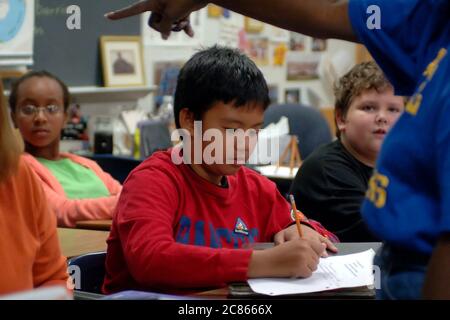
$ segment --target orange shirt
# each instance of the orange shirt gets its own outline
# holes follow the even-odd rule
[[[33,174],[23,161],[20,161],[17,173],[5,181],[0,183],[0,294],[32,289],[43,285],[60,284],[65,285],[68,277],[67,272],[66,260],[61,253],[57,233],[55,216],[50,211],[42,188]]]

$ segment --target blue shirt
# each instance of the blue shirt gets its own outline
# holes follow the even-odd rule
[[[412,96],[407,105],[404,113],[388,134],[383,144],[366,196],[362,211],[363,216],[369,227],[377,236],[389,243],[427,254],[431,253],[438,237],[443,233],[450,232],[450,0],[354,0],[349,2],[349,15],[354,30],[361,42],[365,44],[377,62],[384,71],[394,86],[397,94]],[[381,15],[381,29],[368,29],[367,20],[373,13],[367,13],[367,8],[372,5],[379,6]]]

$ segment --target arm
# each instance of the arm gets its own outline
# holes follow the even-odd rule
[[[82,220],[90,220],[111,219],[113,215],[119,196],[117,195],[106,197],[91,199],[77,199],[73,200],[69,199],[64,195],[60,195],[47,185],[43,184],[45,193],[47,197],[47,200],[56,215],[58,224],[59,226],[74,227],[76,222]]]
[[[262,195],[262,198],[268,198],[273,197],[272,212],[266,227],[266,235],[261,241],[274,241],[276,246],[285,242],[301,238],[291,215],[291,208],[285,198],[281,196],[275,184],[271,183],[273,187],[268,195]],[[335,238],[335,236],[320,225],[321,224],[311,220],[304,220],[301,227],[303,232],[303,238],[308,240],[313,243],[319,246],[321,242],[326,244],[326,248],[337,253],[337,249],[330,240]],[[322,255],[326,255],[326,250],[324,250]],[[329,240],[327,236],[333,236]]]
[[[356,37],[352,29],[348,15],[348,0],[296,0],[280,0],[276,1],[268,0],[245,0],[241,1],[229,0],[214,0],[213,3],[239,13],[274,25],[283,28],[321,38],[335,38],[352,41],[356,41]],[[151,23],[152,27],[161,32],[166,39],[175,24],[187,18],[190,13],[204,7],[208,2],[197,0],[184,0],[180,1],[170,0],[146,0],[134,4],[126,8],[108,14],[107,17],[111,19],[119,19],[149,11],[161,16],[161,22]],[[187,27],[183,29],[189,34],[193,30]]]
[[[214,0],[213,3],[227,8],[231,10],[282,28],[321,38],[335,38],[352,41],[356,41],[348,16],[348,0],[341,0],[337,1],[329,0],[302,0],[304,1],[282,0],[275,1],[269,0],[248,0],[244,1],[224,0]]]
[[[449,178],[450,158],[450,132],[448,129],[448,120],[450,117],[450,102],[443,95],[441,100],[437,101],[438,105],[442,106],[439,113],[436,117],[439,121],[436,128],[437,143],[435,149],[437,149],[435,157],[438,159],[436,169],[440,187],[438,191],[441,211],[439,219],[432,219],[435,223],[434,228],[437,233],[438,238],[430,260],[428,266],[423,289],[423,297],[427,299],[450,299],[450,217],[449,213],[450,203],[450,189]]]
[[[194,226],[182,219],[177,209],[182,198],[177,178],[166,171],[151,167],[133,173],[127,180],[124,186],[118,206],[115,221],[125,260],[129,271],[137,283],[142,287],[167,289],[172,288],[188,288],[221,286],[228,282],[235,281],[245,281],[248,265],[251,255],[251,250],[216,248],[218,249],[184,243],[181,239],[176,240],[176,230],[178,226],[183,230],[180,234],[189,236]]]
[[[294,278],[311,276],[316,269],[319,262],[319,255],[325,250],[326,244],[318,241],[310,240],[303,240],[297,239],[286,242],[269,249],[263,250],[257,250],[253,251],[248,270],[247,278],[276,277],[287,277]]]
[[[324,250],[321,244],[313,243],[303,240],[291,241],[263,253],[244,249],[214,248],[176,242],[175,226],[180,226],[182,237],[193,236],[188,231],[200,227],[197,223],[180,219],[178,208],[180,201],[184,201],[176,179],[169,174],[156,169],[149,168],[144,171],[138,171],[128,178],[123,190],[116,217],[117,228],[127,265],[131,274],[140,286],[156,288],[188,288],[222,286],[227,282],[245,281],[248,277],[277,276],[308,276],[317,267],[318,253]]]
[[[37,199],[35,214],[36,224],[40,245],[35,257],[33,265],[33,281],[35,287],[58,284],[66,286],[68,277],[67,270],[66,259],[62,256],[57,233],[55,217],[49,209],[42,189],[35,179],[32,179],[33,187]]]
[[[450,276],[449,272],[450,268],[450,232],[440,237],[434,251],[428,266],[425,282],[423,290],[423,295],[425,299],[450,299]]]
[[[103,170],[95,161],[77,156],[76,159],[78,160],[75,162],[81,163],[91,169],[103,182],[110,193],[111,196],[119,195],[121,191],[122,187],[121,184],[108,173],[104,171]],[[73,155],[70,156],[74,159],[76,157]]]

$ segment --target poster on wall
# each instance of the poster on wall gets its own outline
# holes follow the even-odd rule
[[[248,53],[249,57],[259,66],[265,66],[269,65],[269,42],[268,38],[264,37],[255,37],[253,38],[249,38],[248,41],[248,47],[249,45]]]
[[[32,64],[34,24],[34,0],[0,0],[0,66],[16,66]]]
[[[160,61],[154,63],[154,74],[153,83],[158,86],[158,90],[155,96],[155,103],[156,107],[162,104],[163,98],[165,95],[173,96],[175,92],[177,81],[178,75],[185,61]]]
[[[273,53],[273,65],[276,66],[285,66],[286,54],[288,50],[287,47],[285,43],[281,42],[274,48]]]
[[[222,7],[212,4],[208,4],[207,9],[209,19],[210,18],[219,18],[222,16],[223,12],[224,9]]]
[[[231,13],[226,16],[222,15],[219,22],[219,31],[217,40],[215,42],[220,45],[225,46],[236,48],[239,48],[246,45],[246,35],[241,32],[243,29],[243,17],[240,15],[235,13]]]
[[[268,25],[267,25],[269,29],[268,33],[270,36],[270,40],[273,42],[285,42],[285,43],[289,42],[289,36],[290,32],[284,29],[279,28],[274,26]]]
[[[253,19],[248,17],[244,17],[244,21],[245,31],[248,33],[258,34],[262,32],[264,29],[265,24],[262,22],[258,20]]]
[[[220,22],[219,34],[217,42],[219,45],[231,47],[236,48],[240,47],[243,41],[242,35],[240,32],[241,26],[233,22],[235,21],[228,19],[222,19]]]

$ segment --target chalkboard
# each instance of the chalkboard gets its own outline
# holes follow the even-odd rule
[[[35,9],[34,63],[31,68],[35,70],[46,70],[53,73],[59,77],[69,86],[103,86],[100,47],[100,35],[140,35],[140,16],[133,17],[118,21],[112,21],[104,18],[104,14],[110,11],[127,6],[135,1],[129,0],[35,0]],[[67,8],[72,5],[79,5],[81,16],[80,29],[69,30],[66,23],[71,14],[66,12]]]

